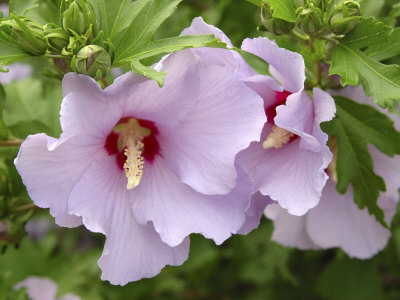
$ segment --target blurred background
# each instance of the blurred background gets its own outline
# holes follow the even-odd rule
[[[18,147],[0,147],[0,181],[13,189],[12,208],[12,219],[5,221],[10,215],[0,214],[0,299],[12,299],[9,292],[16,283],[32,275],[52,278],[58,285],[58,294],[73,293],[84,299],[278,299],[376,300],[383,299],[400,299],[400,213],[396,214],[392,224],[392,236],[385,250],[369,260],[353,260],[340,250],[334,249],[322,251],[301,251],[280,246],[270,240],[273,227],[271,221],[263,218],[259,227],[247,236],[234,236],[218,248],[213,242],[198,235],[192,235],[190,257],[181,267],[167,267],[156,277],[131,283],[123,287],[111,285],[100,280],[100,270],[97,265],[104,243],[104,236],[91,233],[84,228],[66,229],[57,226],[47,210],[39,209],[33,207],[12,162],[17,152]],[[41,132],[57,137],[60,133],[59,120],[59,106],[61,102],[61,82],[43,76],[48,63],[45,59],[24,61],[33,67],[33,76],[22,80],[5,83],[2,88],[10,100],[4,109],[3,118],[8,127],[16,137],[23,139],[29,134]],[[222,29],[237,47],[245,37],[270,36],[267,32],[257,29],[260,25],[258,8],[246,0],[184,0],[174,15],[166,21],[158,33],[159,37],[177,36],[197,16],[203,16],[205,21]],[[390,8],[398,0],[371,0],[364,3],[364,13],[384,20]],[[278,43],[290,49],[292,45],[284,38],[277,38]],[[0,205],[4,199],[0,192]]]

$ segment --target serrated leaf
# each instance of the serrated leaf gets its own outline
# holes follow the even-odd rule
[[[134,20],[129,26],[119,42],[115,47],[115,57],[114,61],[117,63],[125,60],[133,54],[138,52],[141,47],[146,47],[152,40],[156,31],[159,27],[175,10],[177,6],[182,0],[151,0],[146,2],[146,4],[137,14]]]
[[[291,22],[296,22],[296,16],[294,2],[293,0],[264,0],[264,2],[268,4],[272,11],[272,13],[273,17],[285,20]]]
[[[379,44],[370,46],[364,53],[370,57],[370,58],[378,61],[382,61],[396,56],[400,55],[400,28],[397,28],[391,33],[389,41],[383,44]]]
[[[163,71],[159,72],[150,67],[144,65],[138,61],[136,60],[132,60],[131,63],[131,67],[132,71],[138,74],[143,75],[157,82],[160,87],[162,87],[164,83],[164,79],[167,73],[167,71]]]
[[[350,34],[346,35],[343,39],[340,40],[340,43],[352,48],[358,49],[381,43],[387,42],[392,31],[392,29],[381,22],[376,22],[374,18],[366,18],[361,21],[353,30]]]
[[[383,45],[388,42],[392,30],[387,26],[382,23],[376,23],[373,18],[368,18],[361,21],[350,34],[341,40],[334,50],[332,56],[332,63],[329,70],[330,75],[336,74],[341,76],[341,82],[342,86],[349,85],[357,86],[361,83],[366,94],[373,97],[373,101],[384,107],[388,106],[392,100],[400,100],[400,66],[394,65],[385,65],[378,62],[365,54],[363,51],[370,46],[377,45]]]
[[[400,66],[396,65],[385,65],[376,61],[369,57],[359,50],[353,49],[344,45],[337,46],[333,53],[332,64],[329,70],[329,75],[337,74],[341,76],[341,82],[342,86],[349,85],[359,86],[360,82],[363,86],[365,92],[368,96],[372,96],[374,101],[383,107],[388,106],[392,100],[400,100]]]
[[[385,184],[383,179],[374,172],[372,159],[367,148],[367,143],[373,144],[381,151],[391,156],[395,154],[400,154],[400,132],[397,132],[393,125],[393,121],[388,117],[371,106],[357,103],[350,99],[340,96],[334,96],[337,109],[336,117],[332,121],[321,124],[322,129],[329,134],[330,137],[335,137],[337,149],[337,159],[336,168],[338,177],[337,190],[343,194],[347,191],[350,182],[353,187],[354,202],[361,208],[367,207],[370,214],[373,214],[376,218],[383,226],[387,227],[384,218],[384,214],[381,208],[377,204],[380,191],[385,191]]]

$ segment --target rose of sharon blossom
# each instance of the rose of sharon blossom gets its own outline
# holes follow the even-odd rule
[[[252,141],[259,139],[265,117],[261,98],[236,78],[227,68],[207,63],[189,51],[183,51],[169,56],[156,68],[169,70],[162,89],[155,82],[131,72],[120,77],[110,86],[104,90],[89,77],[71,73],[66,75],[63,81],[64,98],[61,109],[61,124],[63,132],[59,140],[41,134],[29,136],[22,146],[15,163],[29,194],[37,206],[49,208],[58,225],[72,227],[83,223],[90,231],[106,234],[106,241],[104,251],[98,263],[103,272],[101,278],[115,284],[121,284],[158,274],[166,264],[177,265],[184,263],[188,255],[190,233],[199,233],[219,244],[238,231],[245,221],[245,209],[248,204],[252,186],[246,174],[238,166],[238,178],[235,166],[235,155]]]
[[[339,194],[336,189],[334,180],[330,179],[323,190],[320,203],[303,216],[296,216],[290,215],[276,204],[268,206],[265,211],[266,216],[274,221],[273,240],[283,245],[304,249],[316,249],[338,247],[342,248],[349,256],[364,259],[369,258],[384,248],[390,236],[390,231],[377,222],[374,216],[369,215],[367,208],[360,210],[353,200],[353,192],[351,185],[344,195]],[[390,157],[378,151],[374,146],[368,146],[374,163],[374,171],[385,180],[387,191],[380,194],[378,205],[385,211],[385,220],[389,225],[396,210],[398,197],[400,166],[400,156]],[[364,95],[361,88],[348,87],[338,93],[363,103],[371,104],[373,100]],[[400,129],[400,117],[392,115],[398,130]],[[328,168],[328,173],[333,169]]]
[[[15,290],[25,287],[27,288],[27,294],[30,300],[81,300],[81,298],[73,294],[66,294],[59,298],[56,297],[57,291],[57,286],[55,282],[48,278],[37,277],[35,276],[31,276],[13,286]]]
[[[274,42],[264,38],[244,39],[241,48],[260,57],[270,64],[270,73],[279,81],[280,85],[271,77],[260,75],[250,68],[236,52],[229,53],[221,49],[201,48],[191,50],[207,60],[231,69],[243,82],[259,94],[264,99],[264,107],[267,118],[262,134],[260,143],[256,141],[238,155],[238,160],[245,168],[255,182],[257,188],[263,195],[267,195],[292,214],[299,215],[305,214],[308,210],[318,204],[322,190],[328,177],[324,171],[332,159],[332,154],[326,144],[328,137],[320,128],[320,123],[332,119],[335,112],[334,101],[330,95],[317,88],[313,90],[313,99],[304,91],[305,69],[304,62],[301,55],[278,47]],[[184,30],[182,34],[201,34],[212,33],[231,46],[229,39],[218,29],[205,23],[201,18],[195,18],[189,28]],[[263,209],[258,200],[258,207],[262,208],[253,217],[257,214],[261,216]]]

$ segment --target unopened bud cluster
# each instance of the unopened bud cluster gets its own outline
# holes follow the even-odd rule
[[[61,26],[51,23],[44,26],[29,18],[12,15],[7,19],[0,19],[0,33],[11,42],[31,55],[43,55],[65,59],[67,67],[66,71],[71,70],[91,76],[97,79],[104,77],[111,66],[111,57],[107,50],[107,46],[95,40],[97,37],[103,34],[97,21],[95,12],[89,0],[61,0]],[[103,40],[99,38],[96,40]]]
[[[294,0],[293,5],[295,6],[296,22],[290,22],[274,16],[274,12],[267,0],[261,7],[261,22],[266,29],[272,33],[277,35],[288,34],[294,30],[299,33],[309,36],[319,37],[330,34],[341,35],[347,34],[352,31],[357,24],[360,18],[360,4],[353,0],[341,2],[332,7],[333,4],[328,0]]]

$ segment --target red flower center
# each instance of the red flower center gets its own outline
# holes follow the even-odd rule
[[[274,119],[276,116],[276,107],[277,107],[286,103],[287,97],[293,93],[291,93],[285,90],[281,92],[275,91],[275,96],[276,102],[273,104],[265,108],[265,112],[267,117],[267,122],[274,124]]]
[[[119,120],[114,127],[113,131],[107,136],[104,147],[109,155],[116,155],[116,161],[120,169],[124,171],[124,165],[127,160],[126,152],[127,146],[127,139],[131,134],[134,141],[141,143],[142,147],[140,155],[148,162],[153,162],[156,155],[160,153],[160,147],[156,137],[159,132],[154,122],[146,120],[129,117],[124,117]]]

